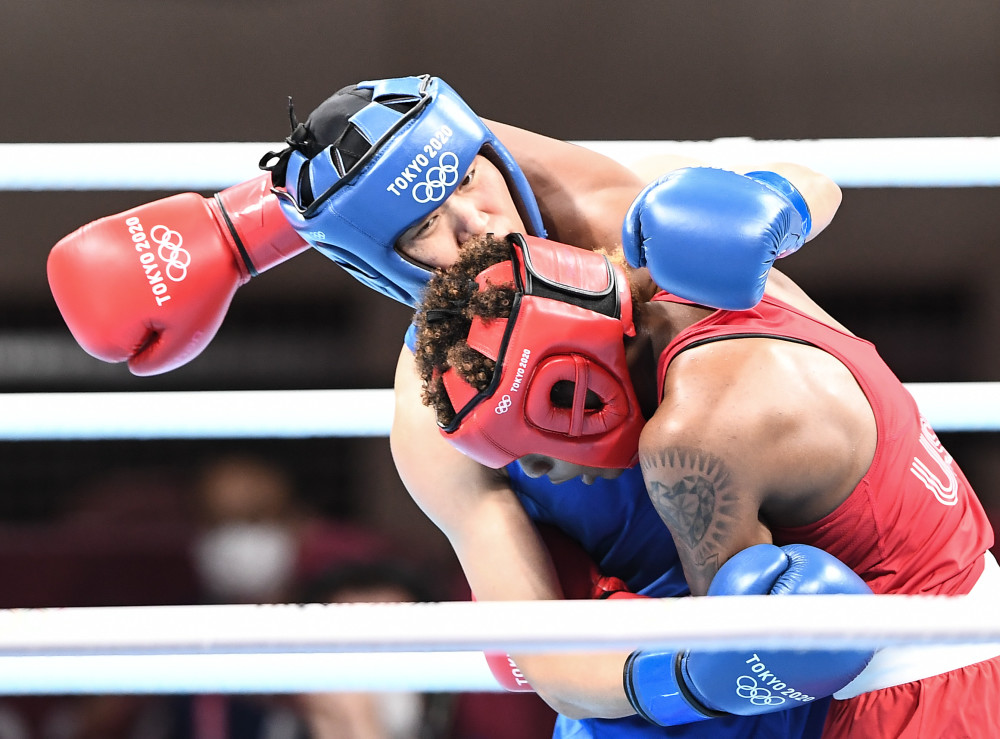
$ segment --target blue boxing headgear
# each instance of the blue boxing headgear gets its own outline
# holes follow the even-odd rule
[[[340,90],[317,108],[288,138],[289,149],[264,156],[260,166],[272,172],[272,183],[286,218],[304,239],[366,285],[414,307],[432,272],[397,252],[394,245],[405,231],[435,210],[460,184],[476,155],[482,154],[501,170],[526,228],[532,235],[545,236],[538,206],[525,176],[509,152],[449,85],[439,78],[424,75],[364,82]]]

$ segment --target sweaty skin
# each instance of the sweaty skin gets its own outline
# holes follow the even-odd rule
[[[640,462],[652,502],[672,534],[693,594],[704,594],[719,567],[734,554],[756,543],[771,543],[770,526],[790,527],[815,522],[839,506],[855,488],[872,463],[877,439],[874,412],[850,371],[838,359],[816,347],[776,339],[750,338],[707,343],[681,353],[671,363],[664,382],[664,399],[640,437]],[[684,325],[671,320],[677,304],[648,303],[642,331],[651,336],[656,357]],[[775,273],[768,283],[767,293],[830,325],[847,332],[785,276]]]
[[[759,543],[773,543],[768,526],[793,527],[815,522],[838,507],[855,488],[872,462],[877,439],[874,413],[853,376],[839,360],[817,348],[792,342],[757,337],[708,343],[684,351],[673,360],[666,375],[664,399],[644,428],[640,441],[640,462],[652,504],[671,532],[693,594],[703,595],[721,565],[738,552]],[[656,359],[679,332],[714,311],[700,307],[659,301],[642,305],[631,355],[647,358],[630,366],[635,385],[655,394]],[[766,292],[820,321],[847,332],[785,276],[775,272]],[[528,475],[550,474],[562,481],[576,475],[595,477],[620,474],[618,470],[596,470],[536,454],[520,459]],[[649,352],[635,352],[636,344],[649,343]]]

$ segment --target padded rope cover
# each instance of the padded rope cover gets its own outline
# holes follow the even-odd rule
[[[639,434],[645,422],[631,382],[625,355],[624,337],[635,335],[630,289],[624,273],[601,254],[529,236],[509,235],[513,260],[494,265],[477,276],[478,285],[514,283],[516,294],[510,319],[473,320],[467,343],[496,361],[496,369],[489,387],[480,393],[449,367],[441,376],[457,415],[442,431],[452,444],[487,467],[500,468],[527,454],[541,454],[575,464],[594,467],[628,468],[637,462]],[[572,383],[572,401],[568,408],[553,401],[553,389],[560,382]]]
[[[526,178],[510,153],[451,87],[439,78],[426,76],[367,81],[340,91],[318,107],[303,126],[287,140],[291,147],[278,154],[268,153],[260,165],[272,172],[275,190],[287,219],[303,238],[366,285],[414,307],[432,271],[403,257],[393,248],[402,233],[435,210],[458,187],[476,155],[481,153],[501,169],[525,227],[534,235],[545,236],[538,206]],[[343,115],[351,132],[361,134],[369,149],[355,162],[338,149],[343,131],[331,142],[328,128]],[[359,106],[360,96],[371,100]]]

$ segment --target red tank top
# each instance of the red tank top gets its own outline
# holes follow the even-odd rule
[[[806,543],[830,552],[864,578],[875,593],[966,595],[984,569],[984,554],[993,544],[993,532],[983,509],[967,479],[921,415],[912,396],[882,360],[871,343],[836,329],[768,296],[755,308],[747,311],[717,311],[682,331],[666,348],[657,362],[661,395],[667,366],[679,352],[713,340],[767,336],[810,344],[834,356],[852,373],[873,409],[878,437],[873,463],[859,484],[836,510],[813,524],[791,528],[771,528],[775,544]],[[652,300],[687,302],[662,292]]]

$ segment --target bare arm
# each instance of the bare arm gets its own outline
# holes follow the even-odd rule
[[[432,412],[420,402],[420,384],[410,351],[404,348],[399,358],[395,382],[396,407],[390,439],[395,463],[403,482],[419,506],[447,536],[478,600],[534,600],[559,599],[562,595],[551,559],[535,528],[502,473],[480,466],[450,446],[439,434]],[[622,687],[622,671],[627,652],[586,655],[513,655],[515,661],[541,697],[558,712],[577,718],[596,716],[612,718],[633,714]]]
[[[635,172],[614,160],[590,149],[498,122],[486,121],[488,125],[515,157],[530,183],[539,205],[549,239],[591,250],[621,251],[622,224],[627,210],[646,183]],[[631,270],[630,281],[646,299],[657,290],[646,268]]]
[[[739,450],[708,435],[689,434],[665,428],[655,417],[643,434],[640,457],[647,490],[654,507],[672,535],[693,595],[704,595],[718,569],[734,554],[752,545],[771,542],[770,532],[759,521],[758,489],[742,473]]]
[[[875,442],[874,420],[866,399],[845,367],[831,356],[813,347],[768,338],[724,340],[686,351],[675,359],[666,376],[664,400],[646,427],[640,440],[641,464],[652,503],[671,532],[693,594],[704,595],[718,568],[736,553],[752,545],[772,542],[768,524],[791,526],[817,521],[847,498],[870,464]]]
[[[601,248],[614,249],[620,245],[622,223],[628,207],[646,182],[629,168],[603,155],[581,146],[544,136],[502,123],[487,121],[487,125],[503,141],[520,165],[538,201],[549,236],[555,240],[589,249]]]
[[[813,223],[810,240],[823,231],[831,222],[840,206],[842,193],[838,185],[827,176],[801,164],[786,162],[768,162],[745,164],[707,162],[686,155],[657,155],[637,160],[628,167],[589,149],[498,122],[488,121],[488,125],[510,150],[521,166],[537,197],[550,238],[586,248],[613,248],[620,244],[620,232],[625,213],[645,184],[673,170],[694,166],[715,166],[743,173],[756,170],[769,170],[782,174],[799,189],[810,208]]]

